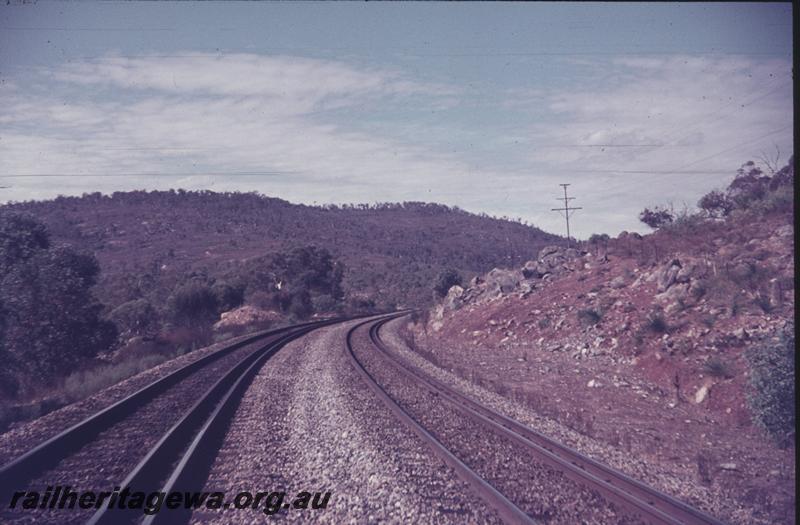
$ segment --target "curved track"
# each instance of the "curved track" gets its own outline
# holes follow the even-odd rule
[[[418,371],[391,353],[380,337],[380,328],[392,318],[358,324],[347,335],[347,355],[368,385],[401,420],[430,445],[432,449],[458,472],[488,504],[495,508],[506,521],[517,523],[530,522],[532,518],[458,458],[407,412],[384,388],[358,357],[353,349],[352,338],[357,329],[369,326],[369,340],[381,358],[411,383],[428,392],[480,426],[488,428],[526,451],[532,457],[558,471],[577,483],[600,495],[636,521],[661,524],[721,524],[718,520],[668,495],[664,494],[547,437],[465,396],[451,387]]]
[[[316,328],[341,321],[329,319],[260,333],[214,352],[171,373],[65,430],[0,468],[0,489],[5,509],[12,492],[22,490],[42,490],[44,485],[69,485],[74,489],[109,490],[115,486],[151,492],[165,486],[180,486],[187,473],[195,473],[203,467],[196,460],[219,433],[224,433],[225,424],[235,406],[236,399],[260,366],[284,345]],[[55,522],[125,523],[142,519],[141,509],[134,513],[101,507],[93,516],[90,509],[62,514],[25,512],[21,514],[4,513],[0,518],[37,522]],[[178,516],[170,511],[170,521]]]

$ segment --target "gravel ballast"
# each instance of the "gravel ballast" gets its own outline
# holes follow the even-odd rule
[[[264,366],[243,398],[208,481],[205,489],[223,491],[231,497],[240,491],[286,491],[289,497],[301,491],[332,493],[325,510],[290,510],[277,515],[286,520],[328,523],[496,523],[500,522],[455,474],[393,416],[365,385],[344,356],[345,335],[356,321],[319,330],[289,344]],[[193,523],[252,523],[264,519],[259,510],[229,510],[195,512]]]

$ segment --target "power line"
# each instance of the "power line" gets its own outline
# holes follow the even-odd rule
[[[127,177],[165,177],[212,176],[273,176],[294,174],[301,173],[297,171],[263,171],[261,172],[212,172],[158,173],[154,172],[142,173],[113,173],[103,174],[81,173],[49,173],[27,174],[0,174],[0,178],[17,178],[40,177],[97,177],[104,178]]]

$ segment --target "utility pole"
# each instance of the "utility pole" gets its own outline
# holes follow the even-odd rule
[[[567,242],[567,247],[571,246],[570,245],[570,233],[569,222],[570,212],[582,209],[582,207],[569,207],[569,201],[574,199],[574,197],[567,197],[567,187],[571,184],[560,184],[564,190],[564,195],[563,199],[558,197],[557,200],[564,200],[564,207],[551,209],[551,211],[556,211],[563,212],[566,220]]]

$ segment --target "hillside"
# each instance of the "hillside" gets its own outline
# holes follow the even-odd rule
[[[54,241],[96,254],[102,268],[96,294],[108,308],[145,296],[156,302],[164,302],[177,281],[193,271],[214,277],[235,273],[245,260],[310,245],[326,249],[345,266],[343,285],[347,294],[375,300],[378,307],[422,305],[431,301],[431,285],[442,268],[454,267],[467,277],[499,265],[514,266],[534,256],[542,247],[555,241],[558,237],[516,222],[481,216],[437,204],[415,203],[321,207],[298,205],[252,193],[177,192],[117,192],[112,195],[91,194],[80,197],[62,197],[49,201],[6,204],[3,209],[30,213],[46,225]]]
[[[469,285],[452,287],[445,299],[413,328],[414,341],[424,356],[440,366],[528,406],[529,410],[592,442],[599,455],[632,475],[660,484],[689,500],[706,502],[732,523],[793,522],[795,475],[793,465],[795,434],[794,403],[794,238],[792,196],[795,165],[791,164],[771,177],[758,173],[741,173],[725,194],[716,191],[703,213],[681,216],[646,237],[623,232],[615,239],[602,238],[571,248],[550,246],[522,267],[494,270],[471,281]]]

